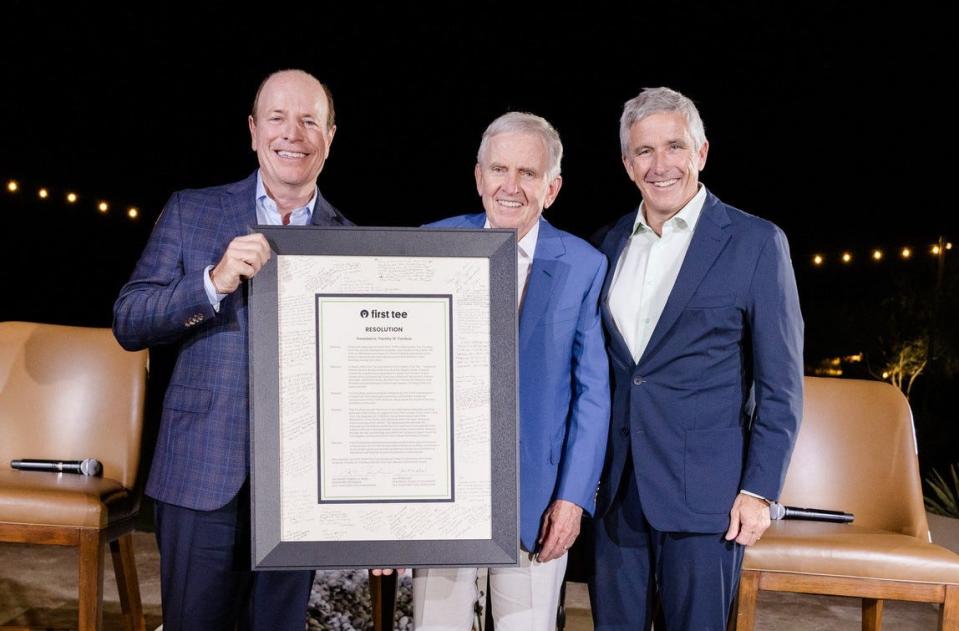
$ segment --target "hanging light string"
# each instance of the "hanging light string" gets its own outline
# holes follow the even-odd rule
[[[867,260],[877,264],[889,258],[897,258],[907,261],[913,259],[923,251],[935,257],[942,256],[953,249],[953,243],[942,238],[936,242],[918,249],[908,244],[897,248],[874,248],[864,255]],[[831,263],[850,265],[860,259],[859,252],[848,249],[831,256],[823,252],[815,252],[808,258],[813,267],[824,267]],[[105,215],[115,211],[108,200],[102,198],[82,196],[76,192],[67,190],[59,194],[68,205],[80,204],[82,200],[93,199],[92,207],[99,213]],[[8,194],[32,194],[16,179],[7,179],[5,189]],[[53,192],[48,187],[37,187],[34,192],[39,200],[49,200],[55,197]],[[124,215],[132,221],[140,217],[140,209],[135,206],[121,207]]]
[[[56,191],[44,186],[34,187],[26,187],[19,181],[15,179],[7,179],[3,190],[9,195],[35,195],[38,200],[46,202],[61,198],[68,206],[87,204],[98,213],[102,215],[107,215],[118,210],[131,221],[139,218],[141,212],[137,206],[124,206],[117,204],[116,207],[104,198],[100,197],[83,195],[73,190]]]
[[[874,248],[864,253],[846,249],[831,257],[823,252],[815,252],[808,258],[813,267],[824,267],[830,263],[845,265],[851,265],[862,257],[872,263],[880,263],[888,258],[896,258],[906,261],[912,260],[925,253],[934,257],[942,257],[954,248],[953,243],[941,237],[935,242],[919,248],[907,245],[896,248]]]

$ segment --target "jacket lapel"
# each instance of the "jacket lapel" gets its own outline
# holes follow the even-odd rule
[[[478,213],[476,214],[467,215],[463,217],[465,223],[467,228],[483,229],[486,222],[486,217],[485,213]]]
[[[223,219],[220,225],[220,234],[227,234],[227,242],[238,236],[250,234],[256,229],[257,223],[255,194],[256,188],[256,171],[247,178],[228,187],[222,198],[223,210]]]
[[[523,357],[523,349],[528,343],[533,333],[546,313],[558,274],[561,257],[565,256],[565,249],[559,231],[540,218],[538,237],[519,319],[519,340],[520,356]]]
[[[610,287],[615,271],[617,263],[625,248],[635,222],[636,215],[638,211],[634,211],[619,221],[607,236],[605,244],[611,244],[611,249],[604,247],[604,251],[607,255],[609,263],[609,268],[602,288],[600,304],[603,318],[607,325],[606,328],[609,334],[610,350],[620,358],[625,365],[632,365],[634,361],[631,353],[622,335],[617,326],[608,304]]]
[[[709,192],[678,276],[661,315],[643,354],[638,363],[641,364],[649,359],[663,341],[692,296],[730,238],[729,232],[725,228],[731,223],[721,201]]]
[[[343,225],[348,226],[355,225],[344,216],[331,204],[324,198],[317,188],[317,199],[311,217],[311,224],[322,226],[338,226]]]

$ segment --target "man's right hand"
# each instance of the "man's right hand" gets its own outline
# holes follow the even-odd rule
[[[211,271],[211,278],[215,290],[220,294],[229,294],[234,292],[243,281],[255,276],[271,256],[271,251],[268,243],[263,234],[256,233],[237,237],[232,240],[222,258]]]

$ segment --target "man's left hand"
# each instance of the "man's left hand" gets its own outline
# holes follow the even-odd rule
[[[580,526],[583,509],[574,503],[564,500],[558,499],[553,501],[544,514],[543,523],[538,541],[539,549],[537,556],[538,561],[544,563],[560,557],[573,545],[580,531]]]
[[[735,539],[737,543],[747,546],[754,545],[771,524],[769,506],[764,500],[741,493],[736,498],[730,513],[730,524],[725,536],[726,541]]]

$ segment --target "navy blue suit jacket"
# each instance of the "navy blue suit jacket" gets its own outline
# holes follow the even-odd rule
[[[199,510],[212,510],[222,507],[235,496],[248,476],[249,460],[247,284],[223,299],[217,312],[210,304],[202,282],[205,267],[217,264],[232,239],[253,232],[257,225],[255,202],[256,173],[242,181],[223,186],[177,192],[168,200],[129,281],[122,289],[114,307],[114,335],[128,351],[163,344],[179,344],[179,354],[164,401],[159,435],[146,491],[148,495],[164,502]],[[318,194],[311,221],[316,225],[351,225],[344,217]]]
[[[556,228],[542,218],[519,321],[520,477],[521,542],[525,550],[534,552],[543,514],[553,499],[562,499],[572,502],[591,512],[605,452],[609,417],[609,372],[598,306],[598,300],[607,266],[605,258],[585,241]],[[450,218],[430,225],[436,227],[484,228],[485,213]]]
[[[615,267],[631,233],[637,212],[624,216],[606,236],[601,248],[611,262],[601,301],[612,368],[613,388],[611,431],[596,513],[607,511],[621,481],[627,454],[631,451],[641,505],[647,520],[659,531],[722,532],[728,527],[728,513],[740,488],[773,500],[778,498],[802,413],[802,353],[803,325],[786,237],[776,225],[726,205],[709,192],[679,274],[643,356],[635,363],[608,309],[609,284]]]

